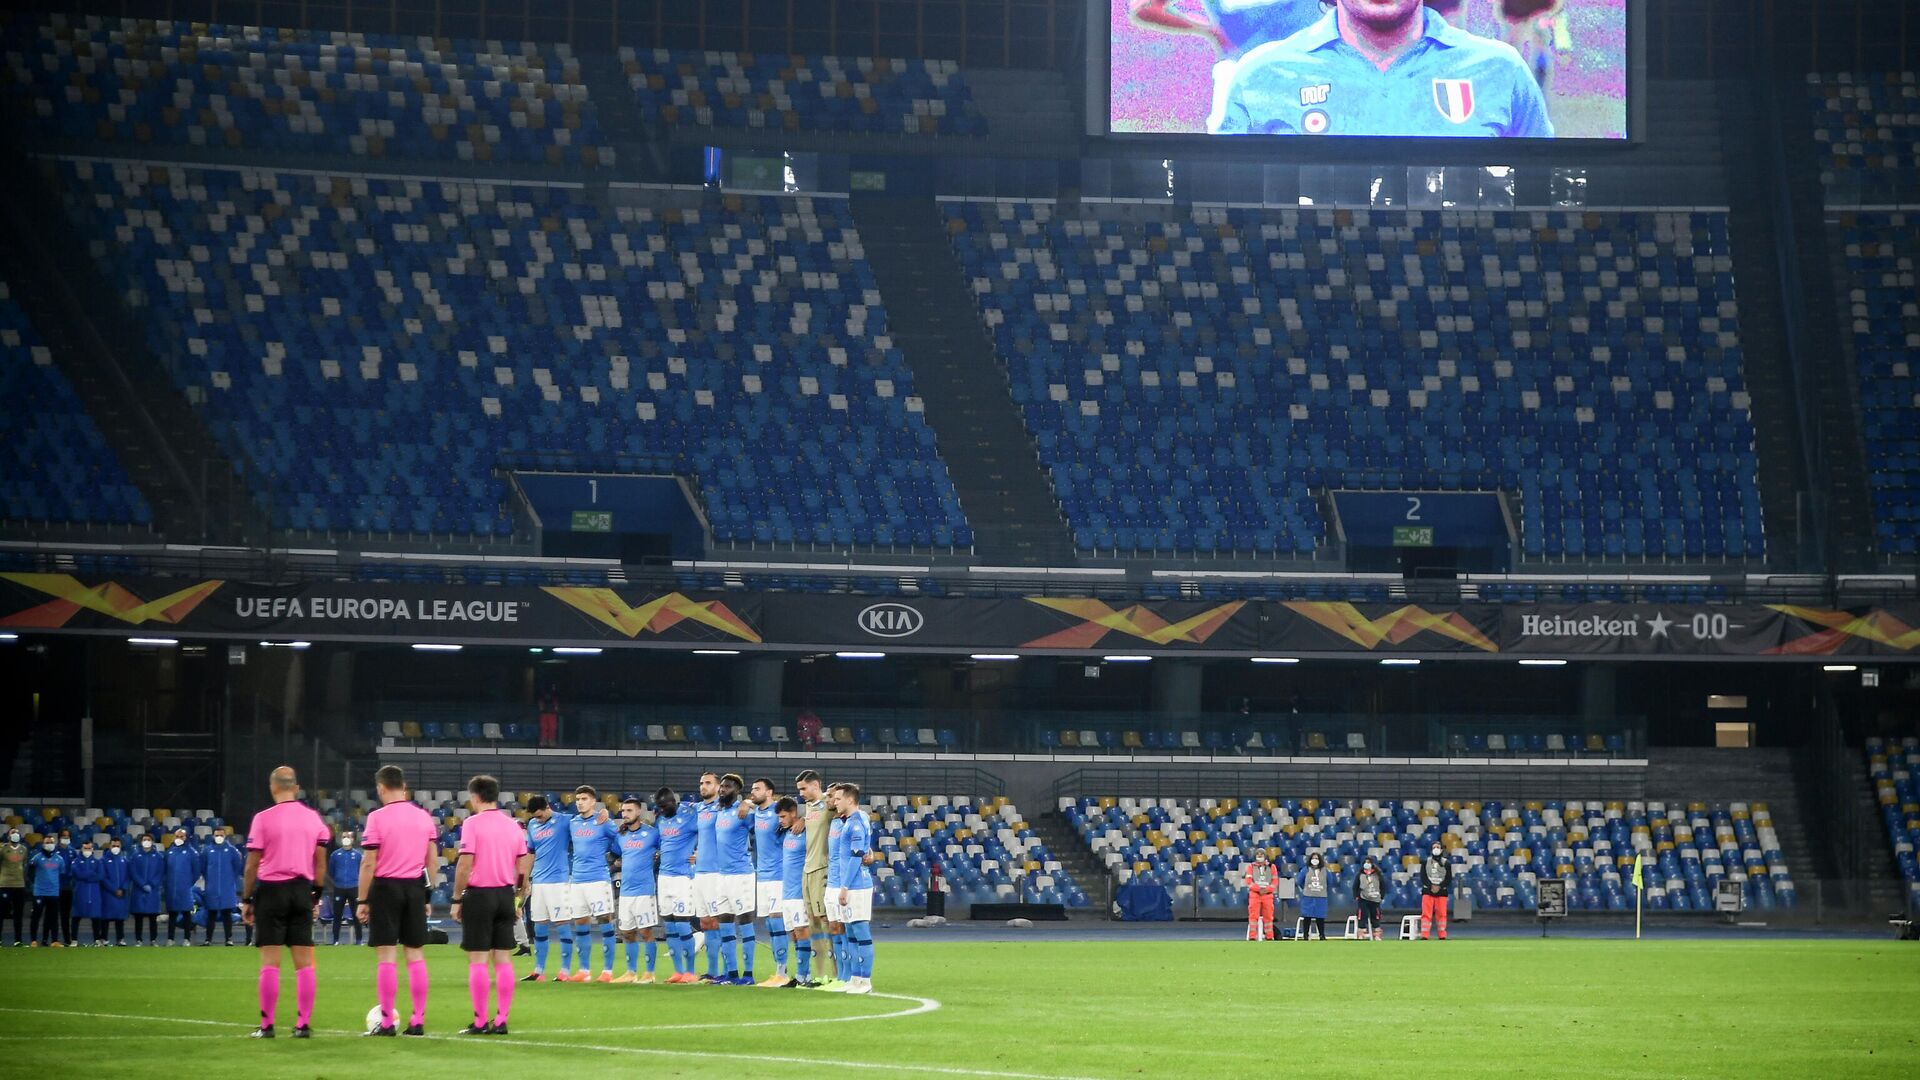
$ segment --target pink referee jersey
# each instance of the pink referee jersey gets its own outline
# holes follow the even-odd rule
[[[279,882],[297,878],[311,881],[313,877],[315,848],[327,845],[331,838],[330,830],[316,811],[296,800],[276,804],[256,814],[248,830],[247,850],[262,853],[256,880],[263,882]]]
[[[528,853],[526,831],[512,816],[498,809],[472,815],[463,822],[460,832],[459,854],[473,856],[467,883],[469,887],[486,888],[518,885],[517,859]]]
[[[369,814],[362,832],[362,850],[378,852],[374,876],[378,879],[416,880],[423,877],[429,855],[438,838],[438,826],[430,813],[411,801],[403,801],[383,805]]]

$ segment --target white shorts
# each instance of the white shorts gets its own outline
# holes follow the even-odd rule
[[[656,881],[660,914],[669,918],[693,918],[697,914],[693,899],[694,878],[677,876],[661,875]]]
[[[848,900],[844,906],[837,902],[842,890],[829,887],[826,894],[827,921],[847,924],[871,920],[873,893],[871,888],[845,890]]]
[[[768,918],[780,916],[782,908],[783,884],[779,881],[768,881],[762,880],[756,882],[756,900],[753,913],[759,918]]]
[[[528,902],[532,920],[537,923],[552,923],[570,920],[570,904],[571,884],[564,882],[552,883],[536,883],[532,885]]]
[[[611,883],[607,881],[572,883],[570,895],[570,908],[574,919],[602,919],[613,915],[614,905]]]
[[[622,895],[618,901],[618,929],[622,931],[635,931],[650,928],[659,924],[659,912],[655,895]]]
[[[780,906],[780,913],[786,929],[790,934],[810,925],[804,898],[782,899]]]
[[[696,915],[701,918],[710,918],[719,915],[718,906],[722,876],[716,873],[696,873],[693,878],[693,889],[692,896]]]
[[[712,910],[702,913],[712,917],[726,915],[752,917],[754,913],[755,891],[756,882],[753,873],[717,875],[715,902]]]

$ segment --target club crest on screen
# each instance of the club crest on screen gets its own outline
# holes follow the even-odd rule
[[[1440,114],[1451,123],[1462,124],[1470,118],[1474,110],[1474,96],[1472,79],[1434,79],[1433,84],[1433,96],[1436,107]]]

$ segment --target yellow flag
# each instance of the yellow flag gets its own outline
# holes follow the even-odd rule
[[[1639,889],[1643,888],[1642,853],[1636,852],[1633,866],[1632,877],[1632,882],[1635,888]]]

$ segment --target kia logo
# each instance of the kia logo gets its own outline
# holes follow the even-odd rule
[[[866,607],[858,616],[859,627],[871,635],[889,638],[899,638],[909,636],[921,629],[924,623],[924,616],[916,609],[899,603],[882,603]]]

